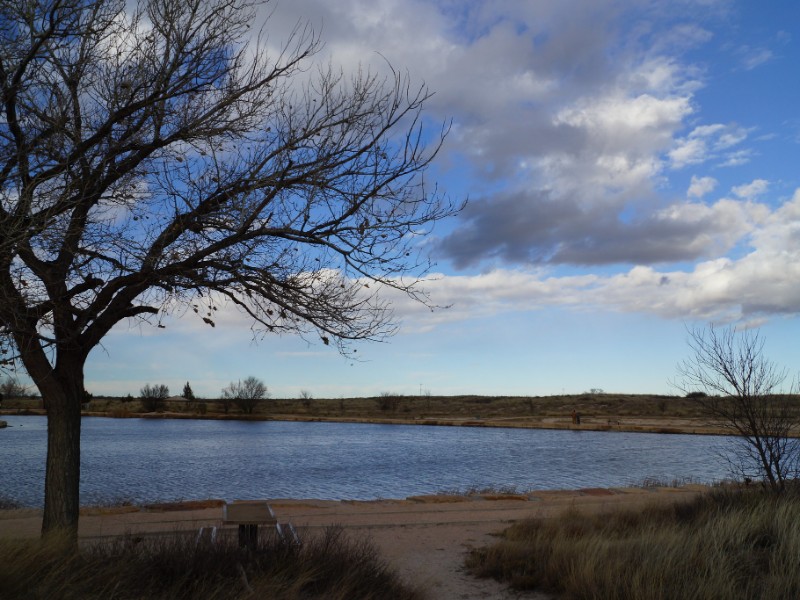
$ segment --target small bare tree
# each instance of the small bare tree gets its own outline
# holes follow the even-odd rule
[[[140,389],[140,399],[143,409],[147,412],[155,412],[163,409],[165,401],[169,396],[169,387],[163,384],[157,384],[153,385],[147,384]]]
[[[785,492],[787,480],[797,477],[800,464],[800,440],[794,437],[800,431],[797,407],[792,395],[782,392],[781,388],[788,374],[763,355],[764,341],[756,330],[738,331],[734,328],[717,329],[712,327],[707,329],[694,329],[689,332],[689,344],[693,355],[679,364],[678,369],[681,379],[676,386],[701,407],[709,418],[741,440],[729,458],[736,475],[743,478],[762,480],[772,491]]]
[[[27,395],[27,389],[21,384],[17,378],[9,376],[6,376],[0,383],[0,397],[7,399],[23,397]]]
[[[241,411],[246,414],[252,414],[258,403],[269,396],[267,388],[263,381],[253,376],[249,376],[244,381],[232,382],[225,388],[222,391],[223,400],[231,401],[238,406]]]

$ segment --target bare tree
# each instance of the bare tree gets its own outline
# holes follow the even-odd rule
[[[162,327],[165,314],[189,312],[213,328],[219,304],[229,302],[251,317],[256,333],[285,332],[313,335],[346,351],[349,340],[380,339],[395,331],[388,308],[376,291],[387,286],[426,301],[416,286],[428,266],[418,243],[428,226],[458,209],[427,188],[423,174],[438,149],[445,129],[432,137],[421,130],[421,110],[430,93],[393,70],[386,79],[363,71],[350,78],[330,67],[314,68],[310,63],[320,44],[313,30],[300,26],[276,55],[267,54],[264,36],[250,31],[256,8],[250,0],[62,0],[0,1],[0,354],[10,366],[21,364],[40,391],[48,413],[48,447],[42,532],[64,530],[76,536],[79,500],[80,414],[85,362],[91,350],[121,321],[136,319]]]
[[[269,397],[267,387],[263,381],[253,376],[249,376],[244,381],[232,382],[225,388],[222,391],[223,400],[232,402],[237,405],[242,412],[246,414],[252,414],[258,403],[262,400]]]
[[[147,384],[140,389],[140,400],[145,411],[150,412],[155,412],[163,409],[165,401],[169,396],[169,387],[163,384],[157,384],[153,385]]]
[[[23,397],[27,395],[27,390],[25,386],[21,384],[17,378],[10,376],[6,376],[0,383],[0,397],[7,399]]]
[[[677,385],[687,396],[699,404],[714,422],[739,438],[741,442],[732,453],[732,465],[737,475],[744,478],[762,480],[772,491],[783,492],[788,479],[797,477],[800,464],[800,440],[793,436],[800,433],[800,421],[795,398],[781,390],[788,373],[763,356],[764,340],[756,330],[738,331],[734,328],[712,329],[696,329],[689,332],[689,344],[693,355],[679,364],[678,370],[682,379]]]

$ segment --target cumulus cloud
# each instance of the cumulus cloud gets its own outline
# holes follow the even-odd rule
[[[465,211],[462,226],[443,240],[440,249],[460,268],[483,262],[492,264],[519,263],[598,265],[617,263],[652,264],[693,260],[719,255],[731,249],[763,218],[763,207],[746,202],[722,199],[710,205],[695,203],[676,203],[659,210],[624,220],[616,213],[597,206],[582,207],[576,203],[554,201],[551,197],[541,194],[509,194],[471,203]]]
[[[716,179],[712,177],[702,177],[692,176],[690,185],[687,191],[687,196],[691,198],[702,198],[715,189],[718,183]]]
[[[800,314],[800,288],[795,284],[800,278],[800,188],[790,200],[775,208],[753,201],[722,199],[710,205],[700,203],[676,204],[659,211],[645,230],[655,235],[666,229],[666,240],[657,241],[623,236],[615,250],[610,242],[596,246],[604,252],[627,253],[625,240],[630,239],[645,252],[649,243],[655,256],[664,252],[657,244],[670,248],[681,246],[679,238],[700,248],[689,248],[688,253],[704,252],[712,256],[685,268],[639,264],[614,273],[564,273],[554,264],[544,267],[497,268],[477,274],[433,274],[419,285],[430,300],[427,305],[391,288],[377,285],[379,297],[393,308],[395,321],[402,323],[401,334],[431,330],[444,323],[488,318],[498,314],[533,311],[549,307],[561,307],[573,310],[604,310],[651,315],[674,320],[710,320],[721,322],[755,323],[771,316]],[[214,317],[216,322],[215,344],[240,344],[243,337],[251,334],[252,320],[220,297]],[[187,314],[185,318],[168,320],[167,331],[209,333],[202,321]],[[725,251],[745,237],[749,242],[737,259],[724,256]],[[590,248],[559,248],[559,252],[590,254]],[[309,340],[313,343],[317,338],[311,333]]]
[[[274,14],[278,31],[311,14],[325,41],[323,57],[354,71],[360,63],[380,71],[389,63],[430,84],[435,93],[428,106],[429,116],[452,120],[454,126],[437,166],[447,176],[456,165],[464,190],[469,190],[471,202],[436,247],[437,257],[460,269],[481,268],[484,275],[447,276],[431,285],[437,290],[450,290],[463,303],[471,295],[458,286],[520,286],[545,303],[593,301],[627,310],[640,301],[644,310],[672,314],[711,310],[711,298],[734,307],[719,290],[736,288],[725,277],[746,272],[747,259],[766,255],[768,231],[774,235],[778,225],[770,221],[780,213],[757,202],[770,188],[762,178],[733,188],[729,199],[710,197],[719,185],[716,177],[693,175],[683,198],[664,196],[665,181],[682,170],[702,165],[710,169],[746,165],[755,155],[748,145],[751,130],[739,123],[703,120],[696,93],[706,84],[706,64],[693,63],[687,51],[705,47],[714,39],[701,18],[725,13],[731,6],[724,0],[686,1],[692,11],[665,10],[662,3],[646,0],[565,0],[558,2],[520,2],[504,0],[476,3],[437,2],[430,0],[339,1],[299,0],[279,4]],[[613,277],[598,275],[573,278],[545,277],[536,269],[569,266],[623,265],[626,271]],[[739,47],[741,64],[752,69],[774,58],[767,49]],[[735,247],[738,257],[753,239],[760,243],[754,252],[736,260],[725,257]],[[698,262],[692,270],[671,270],[668,265]]]
[[[710,160],[722,161],[727,163],[734,159],[739,151],[732,151],[732,147],[742,143],[747,137],[747,130],[737,125],[712,124],[695,127],[688,136],[676,139],[674,147],[668,153],[672,168],[679,169],[689,165],[703,163]]]
[[[487,273],[469,276],[442,276],[426,285],[434,302],[453,305],[451,309],[432,313],[405,302],[397,302],[398,311],[413,328],[432,327],[443,321],[458,320],[504,312],[527,311],[553,306],[584,310],[593,308],[651,315],[678,320],[696,319],[748,323],[758,322],[771,315],[800,315],[800,288],[795,284],[800,278],[800,189],[789,201],[773,210],[764,205],[723,200],[709,207],[697,204],[675,207],[662,216],[684,222],[696,222],[707,228],[719,220],[728,220],[732,224],[721,229],[749,231],[750,247],[738,259],[721,256],[698,262],[686,270],[637,265],[617,274],[560,275],[550,270],[515,270],[499,268]],[[717,233],[709,228],[706,236],[711,244]],[[736,236],[721,244],[726,247]]]
[[[733,194],[741,198],[747,199],[751,199],[764,194],[767,190],[769,185],[768,181],[763,179],[756,179],[750,183],[733,187],[732,190]]]
[[[660,198],[660,190],[669,171],[710,162],[715,166],[739,165],[749,160],[748,129],[733,123],[702,123],[694,95],[704,84],[704,67],[687,60],[687,52],[708,45],[714,36],[698,19],[687,19],[658,2],[634,0],[564,0],[557,2],[520,2],[504,0],[476,3],[459,3],[418,0],[341,1],[297,0],[276,6],[273,17],[276,30],[286,30],[304,15],[312,15],[325,41],[323,56],[353,72],[361,64],[381,71],[389,63],[430,84],[435,93],[428,104],[428,115],[444,120],[452,119],[452,131],[437,164],[446,177],[455,165],[463,175],[460,184],[473,199],[453,233],[443,239],[437,253],[459,267],[508,263],[603,264],[618,262],[648,264],[704,258],[743,230],[739,225],[726,232],[713,222],[667,218],[672,201]],[[692,0],[693,16],[725,11],[725,1],[708,0],[701,6]],[[709,177],[692,184],[688,199],[703,199],[712,189]]]

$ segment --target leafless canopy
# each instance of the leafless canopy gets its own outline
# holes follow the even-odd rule
[[[144,409],[148,412],[154,412],[162,409],[166,400],[169,396],[169,387],[163,384],[155,384],[153,385],[147,384],[140,389],[140,400]]]
[[[800,464],[800,444],[794,436],[800,433],[800,416],[795,397],[781,389],[788,374],[764,356],[764,339],[754,330],[738,331],[734,328],[718,329],[713,328],[690,331],[689,340],[692,355],[677,367],[682,380],[676,385],[701,405],[714,423],[727,429],[742,442],[734,452],[732,465],[739,476],[762,480],[772,489],[779,492],[785,489],[787,480],[797,477]]]
[[[419,112],[429,93],[394,71],[387,79],[365,72],[349,78],[330,67],[310,68],[308,62],[319,47],[313,31],[299,26],[280,50],[268,55],[266,36],[249,36],[255,8],[245,0],[153,0],[141,3],[132,15],[122,0],[50,0],[46,2],[0,2],[0,80],[4,110],[0,126],[0,322],[5,339],[28,366],[51,344],[87,354],[119,320],[150,315],[156,324],[166,311],[189,307],[213,327],[215,310],[222,299],[235,303],[266,331],[316,329],[324,341],[382,337],[391,330],[385,305],[367,287],[372,280],[408,291],[426,266],[415,250],[421,230],[454,209],[426,191],[421,175],[442,139],[435,137],[431,151],[424,149]]]
[[[85,358],[117,322],[139,318],[164,327],[162,317],[171,311],[188,312],[213,327],[220,303],[232,303],[251,317],[255,331],[313,333],[345,350],[347,340],[379,339],[393,330],[388,307],[375,290],[388,286],[425,300],[414,286],[429,265],[419,253],[421,236],[437,221],[458,209],[427,188],[423,177],[447,130],[423,133],[421,110],[430,93],[393,69],[386,77],[363,71],[349,77],[333,68],[312,64],[320,43],[312,29],[300,25],[275,49],[263,31],[251,31],[260,7],[252,0],[0,0],[0,360],[21,362],[41,392],[48,411],[48,444],[43,531],[77,531],[80,415]]]
[[[225,388],[223,388],[222,393],[223,402],[231,401],[237,405],[245,414],[252,414],[258,403],[269,396],[268,390],[266,384],[261,380],[254,376],[249,376],[243,381],[232,382]]]

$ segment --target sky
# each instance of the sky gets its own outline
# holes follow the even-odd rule
[[[688,356],[687,330],[711,325],[761,329],[768,358],[791,369],[798,367],[800,323],[800,70],[800,3],[792,1],[682,0],[280,0],[261,9],[271,43],[279,44],[298,21],[311,23],[325,44],[316,60],[341,65],[344,70],[397,68],[434,92],[425,109],[427,123],[452,122],[451,131],[430,172],[444,194],[468,203],[459,215],[436,225],[424,240],[434,265],[424,285],[437,311],[401,297],[390,297],[399,331],[386,341],[356,344],[356,361],[313,339],[273,336],[254,340],[249,322],[229,310],[212,330],[196,320],[174,317],[165,330],[121,323],[88,358],[85,387],[96,395],[136,395],[145,383],[165,383],[177,394],[188,380],[198,396],[217,397],[227,383],[253,375],[265,380],[273,397],[298,397],[303,390],[318,398],[407,394],[541,395],[579,393],[595,388],[618,393],[675,394],[676,364]]]

